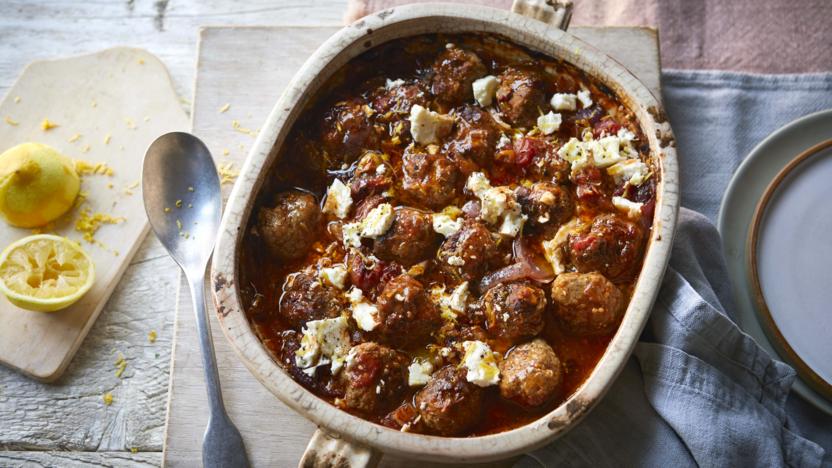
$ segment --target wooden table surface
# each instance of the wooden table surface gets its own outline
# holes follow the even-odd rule
[[[54,384],[37,383],[0,366],[0,466],[159,466],[161,458],[168,387],[174,314],[178,284],[178,269],[152,235],[146,239],[65,375]],[[249,0],[242,2],[215,0],[97,0],[81,2],[38,0],[3,0],[0,4],[0,94],[5,94],[24,66],[33,60],[86,53],[118,45],[129,45],[148,49],[167,65],[186,110],[190,110],[198,27],[205,25],[336,25],[341,21],[347,0]],[[129,363],[121,378],[116,377],[114,361],[121,352]],[[115,397],[111,406],[104,406],[101,396],[108,391]],[[154,344],[149,342],[147,336],[152,329],[159,335]]]

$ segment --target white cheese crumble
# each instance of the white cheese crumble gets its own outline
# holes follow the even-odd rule
[[[389,203],[383,203],[370,211],[363,219],[361,223],[362,227],[361,234],[363,237],[376,238],[384,234],[389,229],[393,222],[394,218],[392,207]]]
[[[334,375],[340,370],[344,363],[350,347],[348,324],[346,317],[342,316],[336,318],[310,321],[306,323],[300,345],[295,354],[296,365],[310,375],[314,373],[314,368],[322,365],[331,364],[331,371]]]
[[[542,242],[544,256],[552,266],[555,274],[562,274],[565,270],[565,266],[563,265],[562,250],[560,247],[567,241],[568,235],[574,231],[579,222],[577,218],[573,219],[561,226],[558,230],[553,238],[547,241]]]
[[[577,109],[577,105],[576,101],[577,97],[575,94],[567,93],[555,93],[550,100],[550,104],[553,109],[557,111],[574,111]]]
[[[350,247],[359,248],[361,245],[361,239],[362,223],[354,222],[356,223],[347,223],[342,226],[342,236],[343,242],[345,246]]]
[[[340,179],[335,179],[329,188],[327,194],[327,198],[324,204],[323,211],[330,213],[342,219],[348,216],[353,203],[350,190]]]
[[[438,143],[439,138],[438,135],[443,128],[449,128],[453,123],[453,118],[449,116],[440,114],[425,108],[417,104],[412,106],[409,120],[411,124],[410,132],[415,142],[424,145],[434,143]]]
[[[558,151],[558,155],[563,159],[571,163],[572,171],[588,165],[593,165],[604,168],[629,159],[637,153],[632,145],[635,135],[626,129],[622,129],[615,135],[608,135],[596,140],[589,131],[585,132],[583,141],[571,137]]]
[[[489,75],[482,78],[475,80],[472,85],[474,97],[479,104],[484,107],[491,105],[498,86],[499,82],[495,76]]]
[[[332,285],[340,289],[344,289],[347,275],[346,267],[342,264],[333,265],[335,266],[322,268],[319,273],[320,278],[328,282]]]
[[[371,331],[377,327],[380,322],[378,318],[378,309],[376,305],[372,304],[365,299],[362,290],[354,286],[345,294],[351,305],[351,314],[357,325],[362,330],[367,331]]]
[[[450,236],[457,232],[461,228],[463,220],[460,218],[455,219],[450,215],[443,213],[436,213],[432,215],[432,224],[434,231],[446,237]]]
[[[454,266],[461,266],[465,265],[465,260],[462,258],[458,256],[450,256],[447,260],[447,264]]]
[[[507,147],[511,145],[512,141],[507,135],[503,134],[501,134],[500,138],[496,146],[497,149],[501,149]]]
[[[577,98],[581,103],[583,108],[590,107],[593,103],[590,94],[589,90],[580,90],[577,94]]]
[[[545,135],[549,135],[553,133],[558,130],[562,122],[561,114],[550,111],[546,114],[539,116],[537,120],[537,126],[540,131]]]
[[[460,313],[465,311],[469,297],[468,282],[466,281],[456,287],[448,298],[446,304],[449,309]]]
[[[480,199],[480,218],[487,223],[492,224],[500,223],[498,232],[513,237],[519,233],[527,217],[521,213],[521,208],[515,199],[514,192],[507,187],[492,187],[486,176],[481,172],[474,172],[469,177],[466,183],[466,188],[472,192]]]
[[[621,211],[626,213],[629,218],[636,219],[641,216],[641,208],[643,207],[643,203],[635,202],[620,196],[612,196],[612,203],[615,207]]]
[[[413,387],[416,386],[422,386],[426,385],[433,371],[433,366],[431,362],[425,359],[415,358],[408,368],[408,385]]]
[[[630,159],[616,163],[607,169],[607,173],[611,175],[617,183],[625,182],[635,186],[639,186],[645,182],[649,177],[649,169],[645,163],[638,159]]]
[[[388,79],[386,79],[385,88],[388,90],[392,89],[396,87],[401,86],[405,84],[405,81],[401,79],[392,80]]]
[[[466,380],[482,387],[499,384],[500,372],[494,354],[488,345],[480,341],[466,341],[462,343],[465,351],[463,363],[467,370]]]

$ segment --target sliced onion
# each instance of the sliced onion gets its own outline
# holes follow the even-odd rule
[[[522,239],[522,236],[518,236],[515,240],[513,246],[514,255],[517,262],[513,264],[491,273],[483,278],[480,283],[480,291],[485,291],[498,284],[511,282],[526,279],[530,279],[538,282],[545,283],[551,282],[555,276],[551,266],[542,258],[526,246]]]

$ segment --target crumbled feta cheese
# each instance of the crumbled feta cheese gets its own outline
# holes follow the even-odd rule
[[[448,237],[457,232],[462,226],[462,218],[453,219],[450,215],[443,213],[436,213],[432,215],[432,223],[434,231],[446,237]]]
[[[469,177],[466,183],[466,188],[472,192],[480,199],[480,218],[487,223],[492,224],[501,223],[498,231],[502,234],[514,237],[519,233],[527,217],[521,213],[521,208],[515,199],[514,192],[507,187],[492,187],[486,176],[480,172],[474,172]]]
[[[557,113],[551,111],[546,114],[539,116],[537,120],[537,126],[540,131],[545,135],[549,135],[553,133],[558,130],[561,124],[562,120],[561,115]]]
[[[409,386],[422,386],[426,385],[433,371],[433,366],[431,362],[425,359],[415,358],[408,368],[408,382]]]
[[[603,168],[624,160],[625,159],[621,154],[621,139],[616,136],[606,136],[590,143],[593,162],[595,166]]]
[[[405,84],[405,81],[401,79],[392,80],[388,79],[386,79],[385,87],[388,91],[389,90],[396,87],[401,86]]]
[[[328,190],[326,200],[322,211],[330,213],[342,219],[348,216],[353,202],[350,189],[339,179],[335,179],[332,183]]]
[[[618,135],[610,135],[597,139],[593,139],[590,132],[585,133],[584,142],[572,137],[558,150],[558,155],[563,159],[571,163],[572,170],[576,170],[591,164],[603,168],[608,167],[620,162],[624,161],[636,153],[632,146],[633,134],[628,131],[619,131]]]
[[[626,182],[634,186],[639,186],[645,182],[649,177],[649,167],[639,159],[629,159],[617,163],[607,168],[607,173],[612,176],[616,183]]]
[[[468,283],[466,280],[455,288],[450,296],[446,300],[447,307],[453,311],[458,312],[464,312],[469,298]]]
[[[354,222],[356,223],[347,223],[342,225],[342,236],[344,245],[348,247],[352,247],[359,248],[361,245],[361,239],[362,223]]]
[[[462,344],[465,351],[463,363],[467,370],[466,380],[482,387],[499,384],[500,372],[494,354],[490,348],[486,343],[479,341],[466,341]]]
[[[361,234],[363,237],[376,238],[384,234],[389,229],[393,222],[394,218],[392,207],[389,203],[383,203],[370,211],[361,222],[362,226]]]
[[[378,312],[378,307],[367,302],[358,302],[352,306],[351,311],[353,318],[360,329],[366,331],[371,331],[379,325]]]
[[[580,90],[577,94],[577,98],[581,103],[583,108],[590,107],[593,103],[590,94],[589,90]]]
[[[343,289],[345,286],[345,282],[347,275],[347,271],[345,266],[341,264],[338,264],[331,267],[322,268],[319,273],[320,277],[339,289]]]
[[[359,288],[352,286],[351,288],[345,295],[349,302],[353,304],[363,301],[363,291]]]
[[[499,83],[496,77],[491,75],[475,80],[472,85],[474,97],[479,104],[484,107],[491,105],[492,102]]]
[[[512,141],[509,137],[504,134],[501,134],[500,138],[496,146],[497,149],[501,149],[505,147],[507,147],[511,145]]]
[[[454,266],[461,266],[465,265],[465,260],[462,258],[458,256],[450,256],[447,260],[447,264]]]
[[[555,93],[550,100],[550,104],[553,109],[557,111],[574,111],[577,109],[577,105],[576,100],[577,96],[575,94],[567,93]]]
[[[577,218],[573,219],[561,226],[558,230],[553,238],[547,241],[542,242],[544,256],[552,266],[555,274],[561,274],[566,270],[563,264],[562,251],[561,246],[566,242],[568,235],[574,231],[578,226],[579,222]]]
[[[409,120],[411,124],[410,132],[415,142],[424,145],[432,143],[438,143],[439,139],[439,135],[443,129],[449,129],[453,122],[453,118],[427,109],[417,104],[412,106]]]
[[[584,143],[573,137],[558,149],[558,155],[564,160],[571,163],[572,170],[575,170],[587,165],[588,162],[583,144]]]
[[[337,373],[343,365],[350,347],[349,331],[346,317],[341,316],[336,318],[310,321],[306,323],[300,345],[295,354],[295,361],[297,366],[302,369],[307,369],[331,363],[331,370],[333,374]]]
[[[612,203],[615,207],[621,211],[626,213],[629,218],[636,219],[641,216],[641,208],[643,207],[643,203],[635,202],[620,196],[612,196]]]

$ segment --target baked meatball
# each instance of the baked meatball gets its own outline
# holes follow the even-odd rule
[[[320,281],[312,272],[304,271],[288,275],[283,286],[278,308],[280,317],[294,328],[301,329],[308,321],[338,317],[345,305],[340,291]]]
[[[523,213],[528,216],[525,226],[539,230],[549,228],[555,228],[569,220],[574,212],[575,206],[571,192],[561,186],[548,182],[539,182],[532,185],[530,189],[523,187],[517,189],[517,199],[521,206]]]
[[[472,83],[486,74],[487,70],[480,58],[473,52],[456,47],[451,47],[442,52],[437,58],[433,65],[433,74],[431,80],[431,92],[439,103],[446,108],[451,108],[468,101],[473,100],[473,94]]]
[[[396,207],[394,211],[395,218],[387,232],[375,240],[373,246],[373,251],[376,256],[385,261],[393,261],[407,267],[431,257],[436,248],[439,239],[432,226],[432,219],[430,215],[415,209],[404,207]]]
[[[329,111],[324,118],[322,139],[325,148],[331,159],[349,163],[353,162],[365,150],[373,150],[379,147],[379,136],[364,105],[360,100],[338,104]]]
[[[598,271],[615,283],[630,281],[636,274],[639,266],[644,245],[644,235],[640,226],[627,220],[611,214],[604,214],[596,217],[589,228],[582,232],[570,235],[567,244],[567,254],[572,264],[581,272]]]
[[[373,109],[378,115],[379,121],[388,122],[398,120],[401,115],[409,114],[413,105],[421,105],[426,108],[428,104],[428,97],[420,82],[396,84],[389,82],[390,86],[381,87],[376,91],[372,97],[371,105]]]
[[[402,188],[413,203],[438,210],[444,207],[458,196],[462,182],[462,178],[458,166],[441,153],[431,154],[413,146],[406,149],[402,159],[402,169],[403,175]]]
[[[571,165],[557,154],[558,147],[552,141],[541,138],[525,136],[514,140],[513,149],[519,162],[528,162],[527,170],[529,175],[532,179],[552,182],[558,184],[568,184],[571,171]]]
[[[458,113],[458,124],[451,140],[447,146],[448,155],[458,163],[466,174],[472,172],[477,169],[471,166],[469,170],[465,170],[469,165],[464,163],[472,161],[480,165],[487,164],[493,157],[500,135],[500,131],[491,114],[476,106],[466,105]]]
[[[498,247],[491,233],[484,225],[477,221],[468,219],[464,221],[462,227],[443,242],[437,252],[437,256],[445,270],[452,275],[463,280],[474,282],[478,280],[488,271],[498,255]]]
[[[377,300],[379,324],[373,332],[381,342],[403,348],[426,344],[431,338],[431,334],[442,325],[442,321],[439,310],[430,299],[428,294],[421,283],[408,275],[404,274],[390,280],[380,294]]]
[[[552,287],[552,298],[557,306],[555,314],[564,328],[573,334],[578,336],[601,335],[612,333],[618,325],[623,315],[625,308],[625,298],[623,293],[612,283],[598,272],[589,273],[566,273],[559,275],[555,280]]]
[[[526,408],[532,408],[540,406],[550,401],[562,391],[563,377],[560,361],[551,347],[541,339],[536,339],[531,342],[519,345],[511,350],[505,360],[500,363],[501,380],[499,386],[501,398],[512,401]]]
[[[516,126],[530,128],[534,126],[542,110],[547,108],[545,84],[539,73],[526,67],[521,68],[509,67],[500,76],[500,84],[496,92],[496,98],[498,107],[506,119]]]
[[[391,167],[385,163],[381,153],[375,152],[366,152],[359,160],[356,166],[354,174],[349,184],[353,200],[360,200],[368,196],[378,194],[386,190],[392,186],[393,182],[393,171]]]
[[[319,207],[314,197],[310,194],[298,191],[289,191],[278,194],[273,208],[262,207],[258,212],[256,229],[264,243],[267,250],[274,259],[281,260],[291,260],[304,257],[315,240],[322,225],[322,215]]]
[[[493,337],[514,343],[522,339],[535,336],[541,332],[544,326],[544,312],[546,305],[546,296],[544,291],[538,287],[527,283],[501,283],[486,291],[481,300],[487,330]]]
[[[587,166],[575,171],[569,177],[575,185],[575,189],[577,201],[583,206],[597,210],[608,211],[614,210],[611,201],[614,185],[612,178],[605,171],[593,166]]]
[[[409,361],[408,357],[402,353],[373,342],[366,342],[356,346],[351,349],[345,366],[340,376],[345,389],[343,404],[349,408],[368,414],[377,414],[389,411],[400,403],[407,386],[408,367]]]
[[[446,366],[433,374],[426,386],[415,395],[414,400],[424,423],[433,433],[445,436],[451,436],[458,435],[470,429],[480,421],[482,408],[483,389],[466,380],[467,369],[454,366]]]

